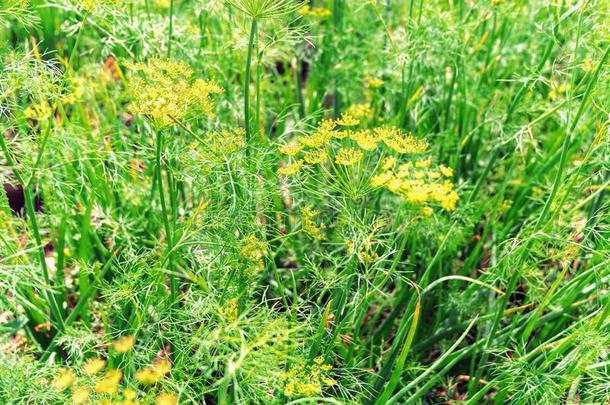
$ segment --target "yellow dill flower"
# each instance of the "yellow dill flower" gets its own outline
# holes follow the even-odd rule
[[[136,391],[132,389],[128,388],[123,391],[123,395],[126,400],[132,401],[136,399],[137,395]]]
[[[382,163],[382,169],[384,170],[388,170],[393,169],[397,162],[397,159],[394,157],[388,157],[384,159]]]
[[[428,186],[424,185],[420,185],[411,187],[405,191],[405,195],[408,201],[412,203],[419,204],[426,202],[429,198],[429,194],[430,190]]]
[[[297,10],[297,13],[301,15],[318,19],[325,19],[331,16],[331,11],[323,7],[315,7],[313,8],[308,5],[304,5]]]
[[[377,149],[377,140],[369,131],[365,130],[356,131],[351,133],[350,136],[358,145],[361,148],[366,151],[371,151]]]
[[[177,405],[178,403],[178,398],[175,394],[167,392],[162,392],[164,393],[159,394],[156,399],[155,401],[156,405]]]
[[[142,114],[149,118],[157,125],[161,127],[174,124],[174,119],[179,120],[185,117],[192,109],[197,108],[206,115],[213,115],[211,94],[220,94],[224,91],[213,82],[199,79],[191,81],[193,72],[189,66],[183,62],[178,62],[156,58],[152,58],[146,63],[134,63],[126,62],[125,66],[134,71],[141,72],[144,77],[132,77],[129,87],[134,100],[129,106],[130,112]]]
[[[26,108],[23,113],[26,118],[31,119],[38,121],[46,121],[52,114],[51,108],[47,102],[37,103]]]
[[[318,356],[311,365],[298,365],[294,367],[280,376],[280,380],[284,382],[284,393],[287,397],[302,396],[312,396],[319,395],[322,391],[323,386],[331,386],[336,384],[335,380],[329,377],[328,373],[332,370],[332,366],[324,363],[324,359]]]
[[[170,372],[171,368],[171,364],[169,360],[165,359],[161,359],[153,364],[142,369],[136,372],[135,379],[141,383],[147,385],[152,385],[160,381]]]
[[[393,150],[401,154],[407,154],[405,153],[413,154],[422,153],[426,151],[428,147],[428,143],[423,140],[420,140],[412,136],[405,133],[394,127],[380,127],[374,129],[374,133],[378,140],[382,140],[385,144]]]
[[[118,391],[118,386],[122,377],[122,371],[115,369],[106,372],[103,377],[96,382],[95,387],[95,391],[100,394],[114,394]]]
[[[311,135],[303,136],[298,139],[300,143],[307,147],[316,148],[323,146],[329,141],[332,134],[327,134],[327,133],[319,131]]]
[[[265,241],[258,239],[256,235],[253,233],[245,237],[241,242],[241,250],[240,254],[242,258],[251,260],[257,262],[261,261],[267,253],[268,243]]]
[[[426,207],[422,207],[421,212],[426,216],[431,216],[433,213],[433,209],[431,207],[425,206]]]
[[[420,168],[426,168],[430,167],[432,163],[431,159],[425,159],[427,160],[422,160],[418,161],[415,163],[415,167]]]
[[[285,385],[284,390],[284,395],[288,396],[286,397],[290,397],[294,396],[295,392],[295,387],[296,385],[294,381],[290,381]]]
[[[214,116],[212,100],[210,95],[217,94],[221,94],[225,91],[213,81],[209,81],[198,79],[191,85],[190,93],[202,112],[210,116]]]
[[[384,81],[378,78],[371,76],[366,76],[365,79],[365,83],[366,83],[368,87],[374,88],[378,88],[384,85]]]
[[[337,124],[343,126],[356,126],[360,124],[360,121],[356,118],[347,113],[342,113],[341,118],[336,121]]]
[[[303,157],[304,161],[308,163],[309,164],[318,164],[325,160],[326,155],[326,151],[323,149],[316,149],[314,150],[308,151]]]
[[[233,131],[215,131],[207,133],[205,139],[205,147],[204,158],[213,163],[223,163],[226,161],[225,157],[234,154],[243,148],[245,144],[245,133],[243,129],[240,128]]]
[[[394,175],[390,172],[389,171],[373,176],[371,179],[371,186],[376,188],[379,187],[383,186],[390,182],[394,177]]]
[[[424,205],[422,212],[426,215],[432,215],[430,209],[426,208],[426,204],[440,205],[444,209],[448,211],[455,210],[457,202],[459,198],[458,194],[454,191],[452,182],[446,179],[440,182],[442,179],[440,171],[429,169],[432,164],[430,159],[418,161],[414,164],[410,162],[400,165],[395,175],[390,171],[386,171],[373,177],[370,184],[374,187],[385,186],[389,191],[400,194],[410,203],[418,205]]]
[[[392,176],[386,184],[386,186],[391,192],[395,192],[396,193],[400,191],[403,184],[403,181],[396,177]]]
[[[318,226],[315,221],[315,218],[319,216],[320,212],[311,208],[312,207],[307,206],[302,208],[301,209],[301,224],[303,231],[309,235],[313,238],[319,240],[323,239],[324,235],[323,233],[324,225],[322,224]]]
[[[445,176],[448,177],[452,177],[454,173],[453,174],[453,169],[449,167],[447,167],[441,164],[439,167],[440,172]]]
[[[335,120],[329,119],[323,119],[318,126],[317,131],[320,132],[328,132],[333,131],[336,127],[337,123]]]
[[[292,163],[286,165],[278,169],[279,174],[281,174],[287,176],[296,175],[302,166],[303,162],[303,160],[299,160]]]
[[[335,163],[338,164],[348,166],[352,165],[360,161],[364,155],[363,153],[353,148],[340,148],[335,158]]]
[[[443,194],[436,200],[440,202],[442,208],[446,210],[451,211],[455,210],[457,203],[459,200],[459,195],[455,191],[451,190],[448,191],[446,187]]]
[[[85,363],[83,367],[83,373],[86,375],[94,375],[96,374],[103,369],[106,363],[106,361],[100,358],[93,358],[91,359],[90,359],[86,362]]]
[[[133,347],[135,343],[135,336],[123,336],[112,342],[112,345],[115,351],[119,353],[125,353],[130,351]]]
[[[61,368],[52,383],[53,387],[57,389],[61,390],[65,389],[69,387],[75,382],[76,378],[75,374],[69,369]]]
[[[350,136],[351,132],[352,131],[346,130],[348,131],[337,130],[332,132],[332,137],[336,139],[343,139]]]
[[[74,388],[72,394],[72,403],[75,405],[79,405],[83,404],[88,401],[89,397],[89,392],[88,388],[81,386]]]
[[[289,144],[283,145],[278,149],[281,153],[292,157],[296,155],[303,150],[303,145],[299,143],[295,143],[293,144]]]
[[[346,111],[346,115],[347,114],[357,119],[365,118],[369,118],[372,114],[372,110],[370,106],[367,104],[353,104],[355,105],[351,105]]]

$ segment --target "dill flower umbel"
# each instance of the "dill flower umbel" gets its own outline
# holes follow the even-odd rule
[[[304,5],[297,10],[297,13],[304,16],[319,19],[325,19],[331,16],[333,14],[330,10],[323,7],[312,7],[308,5]]]
[[[378,141],[376,137],[366,130],[355,131],[350,133],[350,138],[356,142],[360,148],[366,151],[372,151],[376,149],[378,145],[377,143]]]
[[[135,343],[135,336],[134,336],[128,335],[130,336],[123,336],[112,342],[112,345],[114,349],[117,353],[125,353],[130,351],[133,347]]]
[[[75,382],[76,378],[75,374],[71,370],[63,368],[65,369],[60,369],[57,375],[53,381],[52,384],[54,388],[61,390],[65,389],[71,386]]]
[[[156,399],[155,401],[156,405],[177,405],[178,403],[178,398],[175,394],[167,392],[162,392],[164,393],[159,394]]]
[[[365,82],[368,87],[374,88],[378,88],[384,85],[384,81],[378,78],[372,76],[369,76],[365,77]]]
[[[284,382],[284,394],[288,397],[306,397],[319,395],[322,391],[323,387],[329,387],[335,385],[336,381],[328,374],[332,370],[332,366],[324,363],[323,357],[318,357],[309,365],[298,365],[294,367],[280,376],[280,381]]]
[[[114,394],[117,392],[119,384],[122,378],[122,371],[115,369],[106,372],[103,377],[98,380],[95,385],[95,392],[102,394]]]
[[[323,162],[326,157],[326,151],[323,149],[315,149],[309,151],[304,154],[304,161],[309,164],[317,164]]]
[[[374,133],[377,139],[384,142],[386,145],[394,151],[401,154],[417,154],[425,152],[428,148],[428,144],[426,141],[418,139],[401,131],[401,130],[394,127],[380,127],[374,129]]]
[[[262,265],[262,260],[267,253],[268,246],[267,242],[259,239],[258,240],[257,236],[253,233],[245,237],[241,242],[241,249],[240,254],[242,258],[250,260],[261,265]]]
[[[170,372],[171,368],[171,364],[169,360],[165,359],[162,359],[157,361],[153,364],[142,369],[136,372],[135,377],[136,380],[145,385],[151,385],[155,384],[160,381]]]
[[[303,149],[303,145],[298,143],[293,143],[295,144],[289,144],[281,146],[279,149],[280,152],[288,156],[294,156],[299,153]]]
[[[317,225],[314,219],[319,216],[321,212],[314,210],[309,206],[305,207],[301,208],[301,224],[303,231],[309,235],[313,238],[317,240],[321,240],[324,236],[323,232],[324,226],[323,224]]]
[[[106,361],[100,358],[93,358],[89,360],[83,365],[83,373],[86,375],[94,375],[96,374],[103,369],[106,363]]]
[[[343,113],[340,118],[335,122],[339,125],[344,126],[356,126],[360,124],[360,121],[356,118],[348,113]]]
[[[335,163],[340,165],[349,166],[353,165],[359,162],[363,158],[364,154],[356,149],[354,148],[340,148],[335,158]]]
[[[78,405],[86,403],[89,399],[89,389],[83,386],[79,386],[74,388],[72,394],[72,400],[73,404]]]
[[[212,95],[224,93],[222,89],[214,82],[200,79],[192,80],[193,72],[187,63],[153,58],[146,63],[134,63],[126,62],[124,65],[135,72],[140,72],[142,76],[135,76],[130,80],[129,87],[133,100],[129,107],[132,113],[139,113],[151,119],[156,126],[163,127],[174,124],[176,120],[180,120],[193,110],[197,110],[208,116],[213,116]]]
[[[390,191],[401,195],[410,203],[429,207],[430,204],[437,205],[448,211],[454,211],[459,197],[455,191],[452,182],[446,178],[453,176],[453,171],[449,168],[441,165],[437,171],[432,165],[431,159],[425,159],[414,162],[408,162],[400,165],[395,169],[396,162],[385,162],[382,164],[383,172],[372,177],[371,184],[374,187],[385,187]],[[431,211],[427,209],[422,212],[426,215],[431,215]]]
[[[347,108],[346,113],[347,114],[357,119],[365,118],[369,118],[372,114],[372,110],[369,104],[354,104],[350,106]]]
[[[299,171],[303,164],[303,160],[300,160],[296,161],[279,168],[278,172],[283,175],[288,176],[296,175]]]

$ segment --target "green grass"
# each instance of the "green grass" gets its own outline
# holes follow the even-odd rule
[[[76,0],[6,0],[0,10],[0,181],[6,186],[0,190],[0,403],[13,404],[114,403],[169,404],[439,404],[602,404],[610,402],[610,308],[607,295],[610,264],[610,160],[610,4],[607,0],[563,1],[281,0],[149,0],[128,2]],[[103,369],[88,374],[88,360],[103,359]]]

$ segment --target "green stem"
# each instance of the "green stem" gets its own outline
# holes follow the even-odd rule
[[[172,45],[173,33],[173,24],[174,4],[174,0],[170,0],[169,18],[168,39],[168,44],[167,57],[170,58],[171,56]]]
[[[251,78],[251,66],[254,43],[257,31],[257,19],[253,17],[251,24],[246,64],[245,71],[244,96],[244,108],[245,124],[246,140],[248,143],[251,139],[250,116],[249,89]]]
[[[169,253],[168,260],[168,264],[170,271],[173,270],[173,236],[171,230],[168,214],[163,185],[162,166],[162,158],[161,154],[163,147],[163,135],[162,131],[158,131],[157,134],[156,157],[157,175],[157,184],[160,202],[161,206],[163,223],[165,231],[167,243],[167,249]],[[171,301],[174,302],[177,295],[177,280],[174,274],[170,274],[170,287]]]

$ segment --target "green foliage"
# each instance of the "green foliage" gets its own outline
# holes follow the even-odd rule
[[[610,313],[607,291],[610,265],[609,173],[610,87],[610,5],[607,0],[551,2],[544,1],[290,0],[4,1],[0,6],[0,183],[0,214],[0,404],[295,404],[299,403],[368,404],[465,403],[510,404],[607,403],[610,399],[609,371]]]

